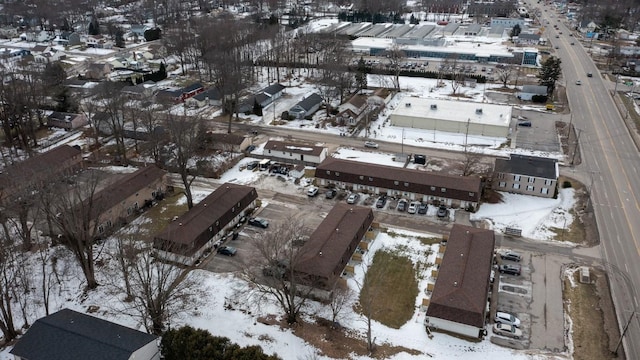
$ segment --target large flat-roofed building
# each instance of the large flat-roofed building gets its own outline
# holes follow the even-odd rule
[[[492,137],[508,137],[512,111],[511,106],[471,102],[431,99],[412,97],[405,97],[396,109],[390,114],[391,125],[395,126],[439,131],[455,133],[462,133]]]

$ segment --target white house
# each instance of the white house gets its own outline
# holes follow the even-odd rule
[[[305,98],[289,109],[289,115],[294,117],[296,119],[303,119],[308,116],[313,114],[319,109],[322,104],[323,100],[321,96],[315,93],[313,93]]]
[[[303,144],[270,140],[264,145],[263,155],[276,161],[280,161],[290,163],[317,165],[326,159],[329,150],[326,147],[314,146]]]

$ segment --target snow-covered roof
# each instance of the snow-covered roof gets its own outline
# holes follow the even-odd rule
[[[413,97],[405,97],[400,105],[393,111],[393,115],[426,118],[435,118],[443,120],[461,122],[481,123],[483,124],[501,126],[509,126],[511,118],[512,110],[512,106],[472,102],[432,99]]]

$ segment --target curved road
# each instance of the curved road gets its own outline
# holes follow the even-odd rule
[[[547,35],[562,60],[562,67],[575,129],[580,135],[580,147],[583,161],[578,170],[583,172],[589,181],[591,200],[598,226],[601,243],[602,257],[609,270],[612,294],[621,331],[630,320],[629,327],[623,341],[627,359],[640,359],[640,342],[632,340],[640,338],[640,319],[637,315],[638,303],[635,288],[640,287],[640,191],[639,173],[640,165],[638,150],[615,104],[609,89],[589,55],[578,39],[569,36],[570,30],[558,20],[557,14],[549,10],[545,12],[541,10],[541,19],[550,21]],[[551,26],[555,23],[563,33],[558,39],[554,38],[557,33]],[[534,8],[543,6],[529,0],[529,4]],[[585,76],[589,72],[593,73],[592,79]],[[576,85],[576,80],[581,80],[582,85]]]

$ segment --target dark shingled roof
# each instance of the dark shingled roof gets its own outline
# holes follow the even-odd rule
[[[300,154],[306,154],[315,156],[319,156],[325,148],[324,147],[307,145],[303,144],[269,140],[264,147],[266,156],[266,150],[271,150],[278,151],[295,153]]]
[[[331,278],[346,252],[350,252],[350,257],[357,248],[352,243],[358,244],[373,222],[373,212],[371,208],[351,205],[344,203],[337,203],[305,243],[301,250],[302,260],[295,267],[295,271],[327,278]],[[346,263],[341,266],[346,266]]]
[[[328,157],[316,168],[316,177],[349,183],[365,185],[410,192],[437,197],[476,202],[480,201],[481,189],[481,178],[474,176],[455,176],[439,174],[411,169],[401,168],[370,163],[360,162]],[[443,187],[446,191],[442,192]]]
[[[272,96],[285,89],[285,88],[286,87],[279,83],[275,83],[266,87],[262,90],[262,92],[268,95]]]
[[[315,93],[314,93],[309,96],[296,104],[304,109],[304,110],[308,111],[314,107],[315,105],[320,104],[324,101],[323,100],[321,96]]]
[[[495,171],[497,172],[504,173],[548,179],[557,179],[558,175],[556,159],[537,157],[522,155],[511,154],[509,159],[496,159],[495,164]]]
[[[62,145],[27,159],[14,165],[5,168],[0,176],[0,190],[13,186],[22,185],[26,182],[31,181],[39,181],[39,179],[51,179],[56,175],[68,169],[66,165],[73,158],[82,154],[81,149],[66,145]]]
[[[255,188],[247,186],[229,183],[225,183],[197,204],[190,210],[171,223],[159,234],[154,237],[158,240],[166,242],[165,246],[169,246],[169,243],[181,245],[190,245],[201,236],[208,231],[209,227],[213,227],[212,237],[221,229],[225,227],[234,217],[254,200],[258,198]],[[233,207],[235,212],[230,212]],[[240,209],[236,206],[240,203]],[[198,249],[190,249],[193,251]]]
[[[202,84],[200,83],[193,83],[189,85],[184,87],[180,90],[183,93],[187,93],[203,88]]]
[[[9,353],[25,359],[33,360],[128,360],[135,351],[156,340],[156,336],[145,333],[68,309],[64,309],[45,317],[37,320]]]
[[[217,100],[221,99],[221,96],[219,92],[216,88],[211,88],[201,93],[196,95],[193,97],[195,100],[202,101],[206,100],[207,98],[211,100]]]
[[[480,328],[484,328],[486,304],[489,288],[489,281],[493,258],[495,239],[493,231],[460,225],[454,225],[451,231],[427,311],[425,316],[443,319]]]
[[[164,177],[166,172],[154,165],[149,165],[125,176],[114,183],[109,185],[94,195],[91,208],[93,212],[91,219],[95,219],[99,214],[111,209],[117,204],[123,201],[142,189],[151,184]]]
[[[223,133],[207,133],[207,138],[215,143],[219,143],[231,145],[241,145],[245,141],[245,137],[243,136],[233,134]]]

